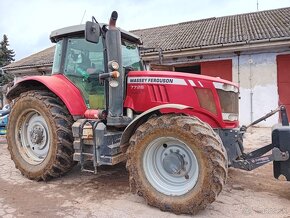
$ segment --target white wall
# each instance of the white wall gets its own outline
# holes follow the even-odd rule
[[[238,70],[238,57],[236,56],[232,58],[233,64],[233,81],[237,83],[240,81],[240,94],[241,98],[240,103],[240,125],[246,125],[275,109],[278,107],[278,97],[277,76],[277,72],[276,57],[277,53],[261,53],[257,54],[250,54],[240,55],[239,66]],[[278,114],[277,114],[262,122],[257,126],[272,126],[278,122]]]

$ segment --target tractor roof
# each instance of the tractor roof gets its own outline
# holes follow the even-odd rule
[[[56,30],[51,32],[50,36],[50,40],[55,43],[56,42],[61,38],[71,36],[84,35],[85,28],[85,24],[79,24],[81,25],[76,25],[63,28]],[[117,28],[121,31],[121,35],[123,39],[127,39],[128,41],[133,42],[138,44],[142,44],[141,38],[138,36],[134,34],[124,30],[120,28]],[[108,25],[100,23],[100,27],[104,30],[106,30],[108,29]]]

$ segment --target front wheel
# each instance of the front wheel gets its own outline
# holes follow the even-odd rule
[[[16,167],[21,171],[21,173],[30,179],[37,180],[47,180],[51,178],[60,176],[70,170],[73,166],[73,139],[71,127],[72,127],[73,120],[65,106],[54,94],[48,91],[30,91],[21,94],[20,97],[15,100],[10,114],[7,132],[7,138],[8,148],[11,154],[11,158],[14,162]]]
[[[161,210],[173,212],[177,214],[183,213],[194,214],[214,201],[222,189],[227,177],[227,158],[225,150],[218,135],[213,132],[212,128],[195,117],[182,116],[181,115],[165,115],[158,117],[153,117],[139,127],[131,138],[128,153],[127,167],[130,177],[130,186],[132,191],[144,197],[148,204],[160,208]]]

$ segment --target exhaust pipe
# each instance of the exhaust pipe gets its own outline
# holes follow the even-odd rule
[[[115,11],[113,11],[110,18],[109,23],[109,29],[114,29],[116,26],[116,22],[118,17],[118,13]]]
[[[119,14],[115,11],[113,11],[110,18],[109,23],[109,27],[106,33],[106,41],[108,62],[107,65],[108,73],[111,74],[115,71],[114,70],[111,65],[112,62],[117,62],[118,66],[120,66],[118,70],[120,76],[113,78],[108,78],[109,90],[108,108],[107,125],[110,126],[126,126],[132,120],[125,116],[123,112],[124,90],[124,72],[122,62],[121,38],[121,31],[116,27],[116,22]]]

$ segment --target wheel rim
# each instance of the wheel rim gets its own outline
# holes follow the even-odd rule
[[[198,162],[196,157],[192,150],[183,142],[175,138],[169,137],[161,137],[152,141],[147,147],[144,154],[143,161],[143,168],[148,181],[155,189],[162,193],[167,195],[178,196],[185,194],[194,188],[196,184],[198,179],[199,169]]]
[[[50,138],[49,129],[47,124],[44,118],[40,113],[35,110],[29,110],[23,112],[20,117],[16,131],[18,131],[18,146],[20,154],[25,161],[32,165],[37,165],[43,162],[47,155],[49,151],[50,143]]]

